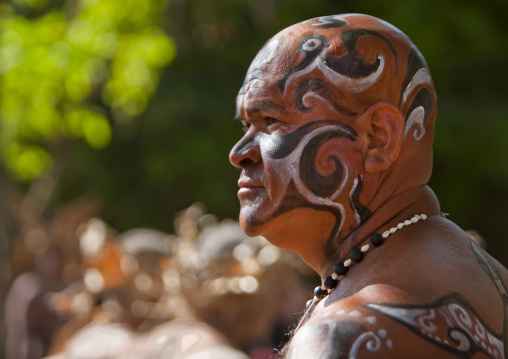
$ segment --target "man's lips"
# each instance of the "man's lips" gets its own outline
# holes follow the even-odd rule
[[[238,181],[238,185],[241,189],[245,188],[249,188],[264,187],[263,183],[261,180],[252,178],[244,175],[243,174],[239,177],[241,178]]]
[[[252,197],[250,196],[255,196],[259,195],[261,191],[265,189],[263,185],[262,181],[251,178],[245,176],[241,176],[238,182],[238,185],[240,188],[238,192],[238,197],[246,199]]]
[[[250,188],[264,187],[262,183],[261,182],[251,181],[240,181],[242,180],[238,181],[238,186],[241,188],[239,189]]]

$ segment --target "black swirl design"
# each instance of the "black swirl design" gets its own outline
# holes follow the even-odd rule
[[[326,176],[323,176],[317,171],[316,166],[309,166],[309,164],[316,163],[320,144],[344,136],[340,133],[332,132],[327,132],[318,135],[311,140],[309,142],[302,154],[299,171],[302,181],[308,189],[318,197],[329,197],[336,191],[337,191],[342,183],[344,171],[342,162],[336,157],[331,156],[326,159],[334,162],[335,170],[330,174]]]
[[[489,327],[466,299],[458,293],[453,293],[443,297],[436,302],[426,305],[399,305],[391,303],[370,303],[363,306],[387,316],[397,321],[427,341],[459,357],[470,358],[477,353],[481,353],[486,357],[492,358],[507,357],[508,353],[507,349],[508,303],[508,291],[495,265],[477,245],[471,240],[471,247],[479,263],[496,286],[503,302],[503,329],[501,333],[497,333]],[[427,315],[430,311],[433,315]]]
[[[335,93],[324,80],[312,77],[314,78],[307,78],[303,79],[299,82],[298,86],[293,95],[294,104],[296,109],[302,112],[308,112],[312,110],[312,107],[307,107],[304,102],[304,97],[310,93],[314,93],[330,103],[333,108],[338,112],[350,116],[356,116],[357,113],[337,102]]]
[[[339,159],[333,158],[337,169],[328,176],[322,176],[317,173],[315,166],[316,153],[323,142],[332,139],[343,138],[355,142],[358,135],[352,127],[333,120],[320,120],[306,124],[289,134],[275,137],[267,148],[266,154],[271,158],[276,160],[285,159],[293,153],[301,142],[304,136],[319,128],[329,126],[330,128],[322,132],[308,142],[303,149],[299,162],[299,174],[301,183],[312,195],[323,198],[330,195],[341,186],[344,175],[343,166]],[[339,233],[342,221],[342,216],[339,209],[323,203],[319,204],[309,200],[308,193],[301,193],[292,178],[275,213],[274,218],[297,208],[310,208],[331,213],[335,218],[335,223],[327,241],[330,245]]]
[[[350,205],[355,214],[358,216],[359,223],[363,223],[371,214],[370,210],[360,202],[359,198],[362,188],[362,176],[357,174],[357,184],[350,196]]]
[[[274,159],[281,159],[287,157],[294,151],[305,135],[318,128],[325,126],[333,126],[338,136],[346,138],[352,141],[356,141],[357,134],[355,130],[351,127],[334,120],[321,120],[317,121],[311,122],[300,127],[291,133],[286,135],[275,136],[272,140],[273,146],[268,146],[267,155]]]
[[[425,60],[417,48],[413,46],[408,57],[406,74],[404,79],[403,86],[400,88],[403,90],[407,88],[417,72],[422,69],[426,69],[430,77],[430,72]],[[422,106],[425,114],[423,123],[426,123],[434,105],[434,99],[431,91],[427,88],[421,88],[414,97],[410,107],[406,113],[405,118],[406,124],[410,115],[415,108]],[[403,91],[401,91],[400,100],[401,104],[403,100]]]
[[[397,71],[398,65],[398,58],[394,48],[390,41],[383,35],[375,31],[366,29],[350,29],[342,33],[341,38],[348,52],[342,56],[337,56],[332,54],[327,50],[329,41],[326,37],[320,34],[314,34],[308,35],[301,39],[298,45],[299,51],[305,55],[304,60],[289,70],[281,79],[279,83],[280,92],[283,92],[286,87],[287,79],[293,74],[306,68],[313,63],[313,61],[319,57],[325,65],[337,73],[352,79],[357,79],[367,77],[376,71],[379,67],[381,63],[379,56],[372,64],[365,60],[357,49],[357,44],[360,37],[365,36],[369,36],[376,37],[384,41],[389,47],[395,59],[395,68]]]
[[[423,68],[427,70],[430,74],[427,64],[425,60],[419,51],[415,46],[412,46],[408,57],[405,76],[403,84],[401,88],[402,90],[406,89],[413,78],[418,71]],[[401,91],[400,98],[400,102],[402,102],[403,91]]]
[[[303,37],[298,44],[298,50],[305,55],[304,60],[292,68],[284,74],[279,82],[279,88],[282,93],[285,88],[287,79],[290,75],[306,68],[311,64],[328,45],[329,41],[326,37],[320,34],[313,34]]]
[[[296,208],[309,208],[314,210],[327,212],[334,216],[335,220],[334,226],[331,230],[327,242],[327,251],[332,251],[334,239],[338,236],[341,228],[342,218],[341,212],[336,208],[321,204],[316,204],[311,202],[298,191],[293,180],[291,180],[286,191],[285,195],[281,201],[280,205],[273,214],[274,218],[286,213],[290,212]]]
[[[499,272],[496,266],[493,262],[480,247],[477,243],[470,239],[471,248],[479,263],[497,288],[503,303],[503,330],[501,336],[503,338],[504,348],[504,357],[508,359],[508,344],[506,340],[508,333],[508,289],[506,285],[502,280],[501,274]]]
[[[326,64],[336,72],[348,77],[355,79],[366,77],[375,72],[379,67],[381,61],[378,57],[374,63],[366,62],[357,49],[357,43],[360,37],[365,36],[369,36],[376,37],[384,41],[390,48],[396,58],[396,53],[390,41],[383,35],[375,31],[366,29],[351,29],[343,33],[341,38],[349,53],[341,57],[337,57],[327,52],[323,58]]]

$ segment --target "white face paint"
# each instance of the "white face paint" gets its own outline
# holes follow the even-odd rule
[[[283,38],[279,36],[275,36],[260,50],[249,67],[244,83],[237,97],[237,108],[243,105],[247,92],[251,95],[256,95],[266,84],[262,74],[264,70],[275,57],[283,41]]]
[[[244,217],[251,225],[259,225],[293,209],[305,207],[316,208],[334,213],[338,222],[335,226],[339,232],[344,220],[344,206],[337,199],[342,194],[349,179],[349,169],[337,155],[337,146],[354,140],[356,135],[352,129],[336,121],[328,121],[322,120],[300,125],[293,131],[284,135],[260,131],[256,133],[250,130],[231,152],[240,154],[254,151],[259,152],[259,163],[246,166],[239,181],[240,185],[251,183],[257,184],[256,188],[239,190],[239,197],[242,205],[240,218]],[[330,149],[325,145],[331,141],[334,143]]]
[[[322,28],[333,27],[344,26],[349,25],[349,21],[345,20],[345,16],[341,15],[333,15],[331,16],[327,16],[321,17],[317,20],[320,22],[309,25],[312,27]]]
[[[418,141],[422,139],[425,134],[425,124],[424,126],[425,112],[423,106],[419,106],[412,111],[409,116],[406,122],[404,136],[406,136],[412,126],[416,124],[419,128],[414,131],[413,134],[414,138]]]
[[[374,332],[367,332],[360,335],[354,342],[349,353],[348,358],[352,359],[356,359],[360,351],[365,349],[370,352],[378,352],[382,350],[383,346],[383,340],[386,336],[386,331],[383,332],[379,331],[378,333]],[[388,349],[392,348],[391,340],[387,340],[385,345]]]
[[[415,74],[403,93],[402,105],[404,105],[407,101],[408,97],[415,89],[421,85],[427,85],[432,86],[432,81],[429,73],[427,69],[425,68],[420,68]]]
[[[414,75],[404,91],[402,97],[402,106],[404,106],[410,97],[414,96],[422,86],[432,86],[432,80],[428,71],[426,68],[420,68]],[[407,118],[406,123],[404,136],[406,136],[412,126],[417,125],[420,129],[416,129],[413,133],[414,138],[418,141],[422,139],[425,134],[425,108],[422,106],[418,106],[412,110]]]
[[[308,146],[310,141],[319,135],[325,133],[336,132],[340,133],[344,131],[338,123],[336,126],[328,125],[317,128],[304,135],[294,150],[286,157],[278,159],[273,158],[267,154],[277,150],[277,143],[269,136],[263,136],[260,141],[261,153],[266,164],[272,168],[277,175],[282,187],[288,189],[290,181],[293,181],[299,193],[308,201],[313,204],[327,206],[338,209],[343,213],[343,205],[334,202],[343,191],[345,185],[348,181],[348,169],[346,165],[343,165],[344,174],[341,181],[337,185],[336,191],[329,195],[325,196],[320,196],[312,192],[301,177],[301,168],[304,166],[315,166],[315,164],[309,163],[302,163],[302,153]],[[280,201],[286,196],[286,191],[274,200]],[[351,136],[350,132],[345,134]]]
[[[331,68],[328,64],[330,62],[328,58],[334,56],[326,52],[326,48],[328,44],[320,38],[311,38],[301,45],[302,51],[309,52],[321,51],[321,55],[316,57],[309,65],[302,69],[294,72],[286,78],[286,83],[288,84],[311,73],[315,76],[326,78],[328,82],[340,88],[344,88],[353,93],[360,93],[365,91],[379,81],[379,79],[385,68],[384,55],[378,55],[379,64],[374,72],[365,77],[353,78],[346,73],[342,74]],[[290,86],[287,84],[286,89]]]
[[[350,193],[350,202],[353,203],[353,199],[352,201],[353,196],[357,189],[359,184],[359,179],[357,178],[355,178],[353,184],[353,186]],[[358,213],[358,209],[353,206],[354,213],[357,223],[361,223],[361,217],[359,211]]]

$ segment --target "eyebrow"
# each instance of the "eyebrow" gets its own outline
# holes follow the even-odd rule
[[[244,108],[245,112],[250,113],[254,113],[259,111],[277,109],[281,110],[281,106],[273,102],[257,102],[253,104],[248,106],[249,107]],[[246,120],[242,115],[238,114],[237,113],[233,119],[241,122],[245,120]]]
[[[245,108],[245,111],[248,112],[254,112],[258,111],[265,110],[280,108],[280,106],[273,102],[257,102]]]

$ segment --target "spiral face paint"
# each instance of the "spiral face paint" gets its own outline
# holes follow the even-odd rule
[[[383,101],[399,107],[406,121],[405,136],[419,142],[425,135],[425,124],[435,106],[435,97],[430,74],[422,57],[407,37],[390,25],[374,18],[354,15],[340,15],[308,20],[284,30],[271,39],[258,54],[251,65],[237,99],[237,118],[250,127],[246,134],[231,152],[231,162],[242,169],[239,195],[242,207],[240,218],[246,226],[257,227],[297,208],[309,208],[332,213],[336,223],[330,234],[330,240],[339,235],[346,216],[350,214],[358,225],[369,217],[370,211],[361,201],[362,179],[362,166],[357,155],[358,149],[355,119],[373,104]]]
[[[259,208],[263,213],[256,217],[250,225],[257,225],[268,217],[276,217],[295,208],[307,207],[331,212],[335,216],[338,229],[342,221],[344,210],[342,204],[335,201],[343,191],[349,176],[349,172],[340,157],[336,156],[334,149],[340,147],[343,142],[355,142],[357,134],[354,129],[349,126],[333,120],[319,120],[302,125],[292,132],[284,135],[265,133],[260,133],[255,136],[246,138],[235,146],[235,151],[242,152],[253,146],[258,147],[263,161],[263,168],[262,179],[255,177],[259,174],[252,170],[246,169],[244,174],[252,180],[263,184],[269,195],[269,199],[258,195],[252,199],[244,201],[251,210]],[[265,206],[267,201],[273,206]]]

